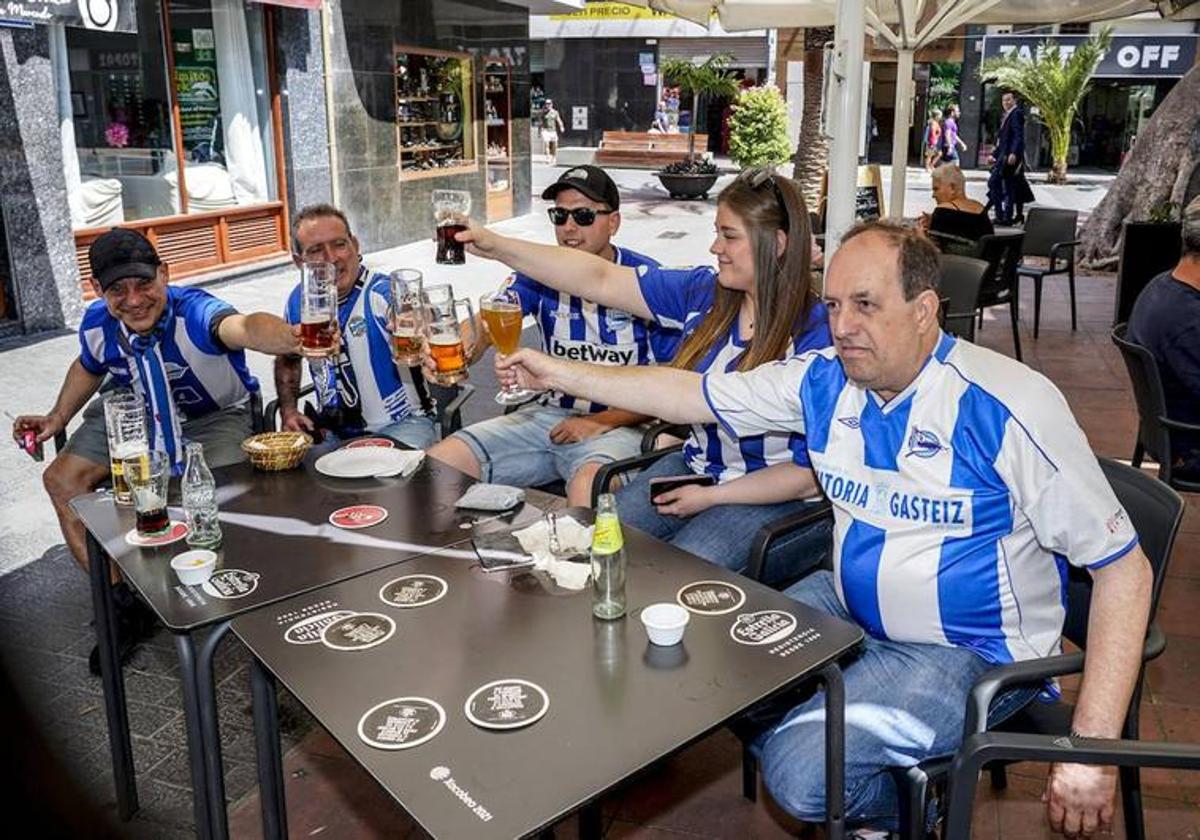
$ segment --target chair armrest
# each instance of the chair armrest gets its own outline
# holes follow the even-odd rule
[[[1078,738],[1058,736],[990,732],[972,735],[964,740],[951,765],[947,815],[943,837],[969,837],[975,792],[979,773],[986,764],[1000,760],[1044,762],[1068,761],[1072,763],[1200,770],[1200,744],[1188,744],[1154,741]]]
[[[761,527],[754,536],[745,576],[761,582],[765,573],[767,553],[775,542],[797,531],[804,529],[826,517],[832,517],[832,506],[826,499],[822,503],[811,508],[786,515]]]
[[[600,467],[594,478],[592,488],[592,503],[593,509],[598,502],[599,495],[610,491],[609,487],[613,479],[623,474],[647,467],[664,456],[682,450],[682,444],[670,447],[645,452],[632,457],[607,463]]]
[[[1200,432],[1200,424],[1192,424],[1170,419],[1166,417],[1160,416],[1157,421],[1166,428],[1177,431],[1194,432]]]
[[[1082,242],[1077,239],[1066,242],[1054,243],[1050,249],[1049,258],[1049,269],[1047,273],[1055,273],[1061,269],[1056,268],[1057,261],[1060,257],[1059,252],[1064,251],[1068,252],[1065,258],[1069,265],[1074,259],[1074,248]]]
[[[680,438],[686,438],[690,432],[690,427],[684,424],[674,424],[659,420],[649,425],[643,434],[640,447],[642,453],[648,453],[656,450],[657,439],[662,435],[667,434]]]
[[[931,229],[926,231],[926,235],[935,241],[939,248],[946,244],[953,244],[961,246],[965,249],[972,248],[978,250],[979,244],[977,241],[964,237]]]
[[[274,399],[268,402],[263,412],[263,419],[262,421],[263,431],[273,431],[277,430],[276,416],[279,412],[279,399]],[[302,398],[315,392],[315,385],[310,383],[301,388],[297,394],[297,403]]]

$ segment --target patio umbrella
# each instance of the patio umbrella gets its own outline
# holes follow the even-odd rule
[[[858,142],[836,142],[840,138],[852,139],[860,136],[863,38],[868,30],[896,49],[898,58],[893,139],[890,207],[897,216],[903,212],[913,87],[913,53],[961,25],[996,23],[1019,24],[1108,20],[1156,10],[1166,17],[1200,19],[1200,2],[1193,0],[981,0],[625,0],[706,24],[715,12],[726,31],[769,28],[836,26],[834,72],[838,100],[829,104],[834,141],[831,145],[826,240],[832,247],[853,222]]]

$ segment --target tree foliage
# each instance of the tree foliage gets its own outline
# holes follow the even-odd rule
[[[999,85],[1014,92],[1037,109],[1037,117],[1046,129],[1051,145],[1052,169],[1049,182],[1065,183],[1071,130],[1079,104],[1090,88],[1093,73],[1111,43],[1112,36],[1111,27],[1105,28],[1067,54],[1058,44],[1051,41],[1042,42],[1031,59],[1025,59],[1014,54],[987,60],[980,66],[980,78],[993,80]]]
[[[928,98],[930,108],[936,108],[945,112],[950,105],[958,103],[960,94],[960,80],[962,68],[961,62],[933,62],[930,67],[930,77]]]
[[[729,153],[734,163],[741,167],[779,164],[788,160],[791,152],[788,135],[788,116],[786,104],[778,89],[772,86],[748,88],[740,93],[733,107],[730,122],[730,134]]]
[[[691,93],[692,97],[691,122],[688,144],[688,160],[694,158],[699,100],[703,97],[712,96],[734,97],[738,92],[738,84],[736,77],[726,69],[732,59],[726,54],[716,54],[699,63],[684,59],[669,57],[661,60],[661,70],[666,83],[677,85],[683,94]]]

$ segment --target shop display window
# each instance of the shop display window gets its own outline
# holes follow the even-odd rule
[[[455,172],[476,170],[474,126],[471,90],[473,76],[471,57],[466,54],[441,52],[399,46],[394,51],[397,142],[401,180],[438,176]]]
[[[511,83],[511,67],[507,60],[499,58],[489,58],[483,62],[482,85],[485,112],[484,119],[486,144],[485,153],[487,176],[487,217],[490,222],[510,218],[513,212],[512,199],[512,187],[513,169],[511,155],[512,132]]]

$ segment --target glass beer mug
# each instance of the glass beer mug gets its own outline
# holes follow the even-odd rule
[[[410,367],[421,364],[424,341],[423,329],[424,325],[423,282],[422,272],[414,269],[400,269],[390,274],[391,297],[389,322],[392,334],[392,356],[397,366]]]
[[[306,263],[301,268],[302,277],[301,290],[301,353],[308,358],[324,358],[335,354],[335,338],[337,318],[337,307],[336,268],[330,263]]]
[[[473,350],[474,336],[471,336],[471,347],[465,344],[460,321],[464,320],[469,324],[474,324],[474,313],[470,300],[466,298],[455,299],[452,287],[446,284],[425,288],[426,307],[425,332],[429,345],[429,352],[435,364],[436,370],[431,379],[440,385],[452,385],[468,378],[467,363],[469,352]]]
[[[465,263],[465,245],[454,238],[456,234],[467,229],[466,220],[471,211],[471,197],[469,192],[458,190],[433,190],[432,201],[436,226],[437,246],[436,262],[440,264],[456,265]]]

